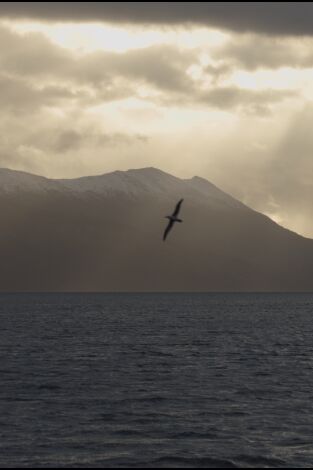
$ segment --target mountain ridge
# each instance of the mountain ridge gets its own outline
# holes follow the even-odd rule
[[[60,180],[54,180],[22,172],[0,169],[0,291],[76,291],[81,292],[146,291],[313,291],[313,241],[281,227],[269,218],[249,208],[203,178],[181,179],[154,168],[113,172],[97,176]],[[180,198],[184,198],[181,215],[184,222],[172,230],[165,244],[162,238],[166,223],[165,215],[169,215]]]
[[[32,181],[40,182],[40,184],[33,187],[35,192],[41,191],[46,189],[54,191],[58,191],[62,190],[80,193],[94,190],[95,193],[105,193],[105,188],[112,190],[116,189],[112,184],[112,178],[115,178],[117,184],[121,182],[120,177],[127,176],[139,175],[145,178],[150,177],[151,184],[151,175],[155,180],[155,176],[167,178],[169,184],[174,181],[179,184],[182,191],[184,190],[183,183],[187,184],[198,192],[207,197],[209,196],[217,201],[227,201],[231,206],[250,210],[267,218],[283,229],[300,237],[306,239],[311,239],[282,226],[272,219],[267,215],[253,209],[224,191],[207,179],[196,175],[189,178],[181,178],[154,167],[147,167],[135,169],[120,170],[92,175],[69,178],[51,178],[36,174],[2,167],[0,170],[0,190],[11,192],[17,189],[28,192],[32,189],[31,185],[24,184],[26,177],[28,183]],[[91,183],[97,181],[100,185],[92,185]],[[122,187],[120,187],[118,192],[123,192]],[[19,178],[20,176],[25,179],[22,182]],[[180,197],[179,191],[177,189],[177,197]],[[139,183],[135,179],[132,183]],[[11,183],[11,187],[8,187],[7,183]],[[19,186],[15,184],[16,182],[20,183]],[[49,185],[44,188],[44,184]],[[2,181],[4,177],[6,181]],[[132,182],[128,180],[128,183]]]

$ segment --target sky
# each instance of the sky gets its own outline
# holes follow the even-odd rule
[[[98,174],[131,168],[156,167],[180,177],[202,176],[253,208],[266,214],[281,225],[313,239],[313,21],[313,3],[306,2],[0,2],[0,166],[56,178]]]

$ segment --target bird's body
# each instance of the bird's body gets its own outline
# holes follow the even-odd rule
[[[182,220],[176,217],[172,216],[168,216],[164,217],[175,223],[176,222],[182,222]]]
[[[170,220],[169,221],[169,222],[164,233],[163,240],[164,241],[165,241],[170,231],[175,223],[182,223],[183,221],[179,218],[178,217],[183,199],[181,199],[176,206],[174,211],[172,215],[164,217]]]

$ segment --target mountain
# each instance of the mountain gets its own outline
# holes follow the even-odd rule
[[[152,168],[138,170],[120,171],[104,175],[67,180],[54,180],[0,168],[0,291],[309,291],[313,290],[313,240],[306,239],[281,227],[265,216],[252,210],[216,187],[208,181],[198,177],[184,180]],[[164,216],[171,213],[178,199],[185,198],[181,213],[184,223],[175,227],[164,244],[162,237],[167,221]]]

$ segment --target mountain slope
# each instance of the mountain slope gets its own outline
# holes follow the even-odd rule
[[[155,169],[150,168],[70,180],[53,180],[8,170],[0,170],[0,290],[5,291],[236,291],[308,291],[313,289],[313,242],[284,229],[266,217],[250,209],[205,180],[197,177],[187,180],[182,180]],[[184,223],[174,228],[166,243],[161,242],[166,222],[164,216],[170,213],[181,196],[185,199],[181,213]]]

